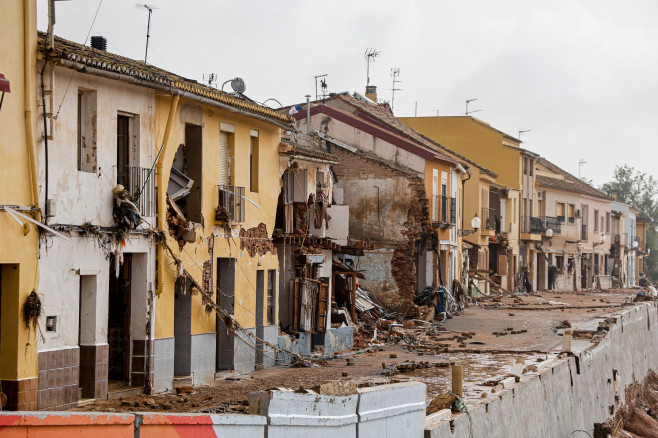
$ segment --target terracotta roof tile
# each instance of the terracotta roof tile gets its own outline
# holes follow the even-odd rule
[[[537,159],[536,163],[545,167],[552,172],[563,177],[563,179],[559,178],[553,178],[549,176],[537,175],[536,179],[540,186],[586,195],[606,200],[613,200],[613,198],[609,196],[560,168],[556,165],[544,158],[542,157]]]
[[[264,116],[286,124],[291,124],[295,120],[290,116],[250,101],[235,96],[159,68],[141,61],[128,58],[115,54],[83,45],[55,36],[55,48],[47,55],[51,58],[57,58],[74,62],[90,67],[133,77],[159,86],[163,86],[184,91],[214,100],[220,103],[238,108]],[[39,50],[43,52],[46,33],[38,31]]]

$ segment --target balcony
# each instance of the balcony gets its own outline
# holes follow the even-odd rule
[[[553,234],[561,234],[561,225],[564,221],[564,217],[550,217],[546,216],[545,218],[544,216],[544,221],[545,229],[549,229],[550,228],[553,232]]]
[[[129,191],[132,197],[134,203],[137,207],[141,216],[146,217],[154,217],[154,202],[155,198],[154,189],[154,185],[155,173],[149,168],[144,168],[133,166],[125,166],[124,172],[118,172],[117,179],[117,184],[123,185],[125,189]]]
[[[456,198],[452,197],[437,195],[433,195],[432,198],[431,213],[433,225],[434,228],[440,228],[444,229],[452,227],[456,224]]]
[[[545,230],[544,225],[542,219],[538,217],[527,216],[523,216],[522,221],[522,233],[540,234]]]
[[[240,223],[245,221],[245,187],[218,185],[218,204],[216,210],[216,220],[222,222],[231,222]]]

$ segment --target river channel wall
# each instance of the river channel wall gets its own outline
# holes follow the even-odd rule
[[[642,381],[649,371],[658,369],[658,309],[652,301],[609,315],[616,320],[605,337],[596,345],[583,341],[574,341],[574,356],[552,360],[550,364],[545,364],[536,375],[523,377],[519,383],[507,385],[503,391],[495,394],[467,414],[458,414],[432,424],[429,417],[426,421],[425,436],[429,438],[510,437],[559,437],[580,436],[572,432],[580,430],[593,434],[593,425],[611,418],[614,412],[625,403],[625,389],[635,381]],[[595,325],[584,325],[583,331],[595,331],[601,319],[597,319]]]

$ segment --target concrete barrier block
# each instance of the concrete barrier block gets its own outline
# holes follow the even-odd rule
[[[436,412],[425,417],[425,430],[431,430],[439,424],[444,421],[450,420],[452,416],[452,412],[451,409],[444,409]]]
[[[516,382],[516,381],[515,377],[508,377],[499,382],[502,384],[505,389],[508,389],[512,387]]]
[[[424,433],[425,415],[425,399],[426,385],[420,382],[405,382],[400,383],[359,389],[359,403],[357,412],[359,417],[358,432],[359,438],[406,437],[422,437]]]
[[[338,435],[342,438],[356,437],[356,425],[359,419],[356,412],[359,395],[341,396],[328,396],[316,394],[303,394],[275,391],[260,392],[260,400],[256,402],[256,394],[250,394],[250,404],[258,405],[260,414],[267,416],[269,423],[267,430],[267,438],[299,438],[311,436],[315,438],[334,438]]]
[[[268,418],[257,415],[227,414],[178,414],[145,413],[136,414],[140,432],[140,438],[165,438],[170,436],[178,438],[193,437],[223,437],[227,436],[264,437]]]
[[[4,438],[22,438],[30,436],[79,438],[91,436],[95,438],[132,438],[134,434],[134,416],[130,414],[99,413],[39,412],[0,412],[0,434]]]

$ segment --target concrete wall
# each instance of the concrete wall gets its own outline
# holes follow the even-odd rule
[[[593,432],[593,424],[602,422],[611,417],[611,410],[616,410],[625,403],[625,388],[637,380],[642,380],[658,361],[658,311],[655,303],[645,303],[616,314],[617,321],[596,347],[588,349],[589,343],[582,344],[575,356],[556,360],[551,364],[541,369],[538,375],[524,376],[520,384],[515,384],[483,401],[481,405],[470,410],[470,417],[461,413],[426,431],[426,437],[453,438],[474,436],[501,437],[518,436],[569,437],[577,429]],[[596,330],[598,320],[581,325],[580,329]]]
[[[250,394],[250,409],[253,415],[223,414],[108,413],[12,413],[0,412],[0,428],[3,437],[16,438],[30,436],[58,437],[63,436],[74,438],[92,436],[100,438],[129,437],[151,438],[220,437],[230,436],[243,437],[291,438],[312,436],[320,438],[332,438],[339,436],[346,438],[371,438],[422,437],[423,432],[425,404],[425,385],[418,382],[407,382],[360,389],[354,395],[333,396],[275,391],[254,392]]]

